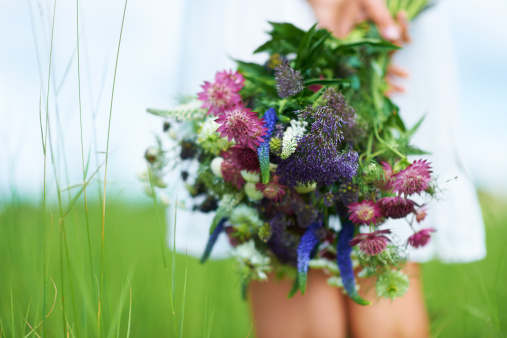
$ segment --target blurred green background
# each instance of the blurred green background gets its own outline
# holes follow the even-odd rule
[[[14,202],[3,206],[0,211],[0,337],[42,336],[44,329],[47,337],[73,336],[78,337],[93,337],[100,331],[106,337],[126,336],[145,337],[179,336],[186,337],[252,337],[248,303],[241,299],[240,288],[231,261],[209,261],[203,266],[194,258],[172,253],[165,244],[164,210],[158,209],[159,220],[154,206],[109,200],[107,204],[103,255],[101,253],[102,207],[99,203],[89,204],[90,247],[93,254],[89,255],[85,210],[81,205],[74,208],[61,223],[58,206],[47,206],[44,237],[42,231],[42,208]],[[507,200],[482,193],[480,197],[486,223],[488,255],[485,260],[469,264],[449,265],[433,262],[423,265],[423,274],[426,302],[432,322],[432,336],[437,337],[507,337],[507,273],[505,241],[507,237]],[[44,272],[43,239],[45,243],[45,257],[48,271],[44,309]],[[101,297],[101,313],[99,321],[97,314],[99,299]],[[41,324],[44,310],[49,314],[45,322]],[[104,292],[99,296],[99,285]]]

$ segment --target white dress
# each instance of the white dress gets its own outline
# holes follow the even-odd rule
[[[426,113],[426,118],[413,140],[414,144],[433,154],[427,157],[432,164],[434,173],[438,175],[439,186],[442,190],[428,206],[428,217],[420,224],[420,228],[433,227],[437,230],[428,246],[409,252],[412,260],[420,262],[436,259],[446,262],[467,262],[481,259],[486,256],[484,226],[481,212],[474,186],[460,156],[459,94],[457,76],[455,72],[450,32],[446,18],[447,9],[444,0],[422,14],[413,24],[411,30],[412,42],[395,55],[395,63],[410,71],[410,78],[403,83],[407,92],[392,99],[400,106],[401,115],[408,126],[412,126]],[[291,22],[305,30],[315,22],[311,9],[305,1],[283,0],[276,1],[270,0],[194,0],[183,3],[184,15],[181,19],[180,44],[179,48],[180,60],[174,69],[173,76],[174,88],[179,88],[182,94],[193,94],[198,92],[203,81],[213,79],[214,72],[235,67],[230,57],[243,60],[263,62],[265,55],[251,56],[252,51],[267,39],[265,32],[269,30],[268,20],[280,22]],[[178,208],[176,238],[176,250],[200,257],[206,244],[209,225],[214,215]],[[403,219],[386,223],[383,227],[393,229],[397,238],[404,240],[412,234]],[[225,235],[221,235],[213,250],[212,258],[227,257],[230,247]],[[168,217],[170,225],[168,242],[172,247],[174,208],[169,208]],[[189,195],[180,184],[178,191],[179,200],[189,202]]]

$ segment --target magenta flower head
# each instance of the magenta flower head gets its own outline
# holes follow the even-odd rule
[[[234,74],[232,70],[226,71],[224,69],[224,71],[216,73],[215,80],[218,83],[225,83],[229,86],[235,88],[236,92],[243,88],[245,79],[244,78],[241,73],[240,74],[237,70]]]
[[[385,217],[389,217],[395,219],[404,218],[409,214],[415,211],[414,207],[415,203],[411,200],[397,196],[395,197],[386,197],[379,199],[378,203],[382,212]]]
[[[395,179],[393,183],[392,182],[393,191],[401,194],[410,195],[417,193],[418,194],[427,189],[431,178],[430,164],[424,160],[418,160],[409,165],[406,169],[401,171],[393,176]]]
[[[371,201],[365,200],[358,203],[349,204],[348,207],[350,214],[349,219],[357,225],[361,225],[365,224],[367,225],[371,223],[375,224],[378,218],[382,217],[381,210],[377,204]]]
[[[275,176],[273,181],[271,181],[265,184],[261,183],[256,183],[256,190],[261,191],[266,198],[281,202],[282,197],[286,194],[284,188],[288,188],[278,183],[278,176]]]
[[[242,100],[238,92],[243,85],[244,80],[241,74],[237,73],[233,74],[231,70],[230,74],[225,71],[216,74],[215,83],[206,82],[202,85],[203,91],[198,94],[198,99],[204,102],[201,108],[208,109],[208,114],[218,115],[223,112],[225,108],[237,103]]]
[[[221,155],[226,159],[231,159],[233,165],[239,168],[239,170],[246,170],[250,171],[259,172],[260,168],[259,160],[257,154],[254,150],[249,147],[244,146],[240,145],[236,145],[231,147],[228,152]]]
[[[384,182],[380,184],[380,188],[384,190],[389,190],[389,192],[392,188],[392,182],[394,181],[393,177],[394,173],[392,168],[390,164],[386,162],[381,162],[380,164],[384,171]]]
[[[233,140],[239,144],[249,147],[253,149],[261,143],[259,142],[264,142],[262,136],[266,135],[267,129],[265,126],[264,120],[259,118],[255,112],[253,112],[248,108],[244,108],[243,103],[240,102],[225,109],[224,112],[219,115],[215,122],[221,125],[216,131],[221,133],[220,136],[225,138],[227,135],[229,141]]]
[[[240,190],[246,182],[245,181],[241,174],[241,169],[236,166],[230,158],[225,160],[221,163],[221,172],[225,182],[228,182],[235,186],[238,190]]]
[[[386,247],[389,240],[385,235],[390,234],[390,230],[380,230],[369,233],[360,233],[349,242],[350,246],[359,245],[359,249],[364,253],[371,256],[376,255],[384,251]]]
[[[412,247],[417,248],[426,246],[429,242],[431,237],[431,233],[437,231],[433,228],[427,228],[421,230],[417,232],[413,235],[409,237],[408,242]]]

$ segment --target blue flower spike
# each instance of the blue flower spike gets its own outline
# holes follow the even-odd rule
[[[270,146],[270,142],[273,130],[278,119],[276,115],[274,108],[270,108],[265,112],[264,117],[265,125],[268,129],[266,135],[263,136],[264,142],[260,143],[259,147],[257,149],[261,172],[262,183],[266,184],[269,183],[270,177],[270,167],[269,165],[270,161],[269,156]]]
[[[225,222],[227,221],[227,218],[222,218],[217,224],[217,225],[210,235],[204,252],[202,256],[200,261],[201,263],[205,263],[209,257],[214,246],[217,240],[219,235],[224,229]]]
[[[309,265],[310,258],[312,252],[318,244],[319,240],[315,232],[315,230],[321,226],[321,222],[317,221],[309,226],[307,230],[301,238],[297,251],[297,283],[302,294],[306,293],[305,292],[307,281],[307,276]]]
[[[337,262],[338,266],[345,290],[353,301],[361,305],[369,305],[372,303],[359,296],[356,289],[355,282],[355,277],[352,264],[351,256],[352,248],[349,244],[354,235],[355,225],[348,220],[344,221],[342,218],[342,228],[339,234],[337,245]]]

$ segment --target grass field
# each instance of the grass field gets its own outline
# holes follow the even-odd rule
[[[159,227],[154,207],[139,206],[117,202],[108,202],[106,218],[103,255],[101,251],[102,209],[95,203],[89,209],[91,256],[89,252],[84,208],[75,207],[62,224],[59,220],[57,207],[47,207],[44,238],[42,232],[42,212],[40,208],[22,204],[10,204],[0,211],[0,337],[46,336],[51,337],[71,336],[80,337],[107,336],[159,337],[168,336],[197,337],[247,337],[251,328],[248,306],[240,297],[240,290],[230,261],[211,261],[202,266],[195,258],[172,254],[165,244],[165,230]],[[461,265],[446,265],[436,262],[425,264],[423,274],[425,284],[426,300],[432,321],[433,337],[507,337],[507,266],[505,241],[507,237],[507,203],[483,194],[481,198],[487,226],[488,257],[484,261]],[[44,312],[48,319],[41,324]],[[99,298],[101,306],[100,317],[98,311]],[[43,237],[46,244],[43,252]],[[160,216],[163,224],[163,212]]]

